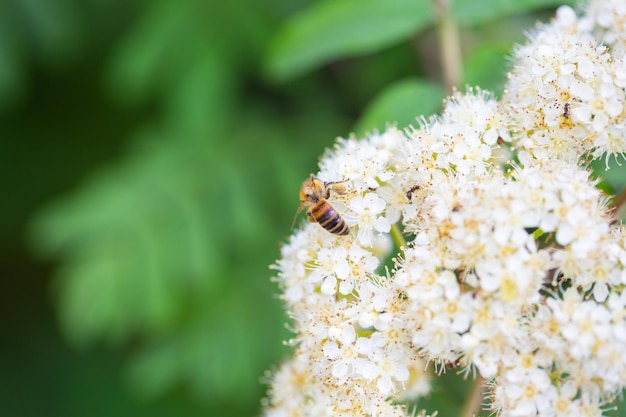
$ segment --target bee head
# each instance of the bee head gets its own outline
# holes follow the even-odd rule
[[[300,192],[300,198],[301,202],[312,203],[316,202],[326,194],[326,187],[324,183],[320,180],[312,175],[307,179],[303,183]]]

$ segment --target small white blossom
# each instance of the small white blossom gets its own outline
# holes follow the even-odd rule
[[[354,197],[350,202],[351,213],[347,214],[345,217],[346,222],[351,226],[358,225],[358,231],[357,240],[363,245],[369,247],[373,246],[373,232],[386,233],[390,231],[391,225],[389,221],[383,214],[387,203],[375,193],[367,193],[362,197]]]

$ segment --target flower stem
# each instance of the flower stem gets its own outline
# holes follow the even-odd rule
[[[450,0],[435,0],[435,8],[438,21],[438,30],[440,42],[440,56],[443,75],[443,81],[448,92],[452,92],[459,81],[462,69],[462,63],[460,41],[459,28],[455,20],[450,12]]]
[[[478,375],[474,380],[468,397],[466,400],[463,411],[460,414],[461,417],[470,417],[475,416],[478,411],[480,410],[480,406],[482,401],[482,385],[483,379]]]
[[[398,224],[397,223],[392,225],[391,231],[391,235],[394,242],[398,248],[400,252],[404,253],[404,249],[405,249],[407,243]]]

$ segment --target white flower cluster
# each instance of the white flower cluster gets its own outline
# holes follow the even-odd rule
[[[592,1],[588,6],[589,13],[580,19],[570,7],[561,7],[552,23],[541,26],[530,38],[529,43],[518,48],[514,55],[516,64],[509,76],[509,80],[502,103],[504,111],[511,116],[510,127],[514,143],[521,148],[519,158],[525,163],[530,163],[533,158],[542,159],[556,157],[569,160],[576,160],[583,155],[589,155],[595,159],[602,155],[619,154],[625,152],[624,129],[626,122],[626,4],[622,0]]]
[[[284,245],[275,267],[282,297],[293,320],[295,355],[272,375],[263,415],[270,417],[305,416],[411,416],[403,401],[416,399],[430,392],[429,362],[440,370],[449,363],[480,374],[491,386],[489,407],[500,416],[596,416],[626,384],[626,231],[610,217],[607,201],[579,161],[626,151],[626,128],[624,111],[626,11],[622,0],[589,3],[587,14],[579,18],[569,7],[561,7],[553,23],[540,27],[526,46],[519,48],[505,98],[500,102],[478,89],[448,98],[441,116],[423,120],[419,128],[402,131],[392,128],[364,139],[342,139],[321,159],[318,178],[325,182],[344,181],[348,192],[327,199],[351,228],[348,236],[333,235],[315,223],[308,223]],[[501,165],[503,150],[507,148],[520,163],[509,169]],[[598,33],[611,41],[601,47]]]

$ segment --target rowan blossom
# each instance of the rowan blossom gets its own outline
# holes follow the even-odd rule
[[[623,21],[626,17],[622,1],[608,1],[589,2],[588,10],[594,14],[579,19],[571,7],[561,6],[552,22],[541,26],[531,35],[528,43],[517,48],[514,53],[515,64],[510,74],[502,102],[503,109],[513,118],[510,122],[513,144],[520,149],[519,158],[528,165],[535,158],[540,159],[556,157],[567,160],[575,160],[588,153],[594,158],[621,154],[626,151],[626,119],[624,79],[624,48],[618,45],[623,45],[625,30],[610,31],[615,48],[611,50],[599,33],[606,33],[604,28],[591,23],[605,22],[609,14],[618,21]]]
[[[309,221],[289,237],[274,268],[282,299],[292,320],[294,356],[273,374],[264,413],[269,416],[408,416],[412,412],[403,401],[417,401],[429,392],[435,374],[450,364],[485,379],[490,389],[490,410],[502,416],[599,415],[626,383],[626,280],[626,232],[612,216],[606,199],[584,163],[589,160],[621,155],[626,149],[624,43],[626,30],[613,22],[625,22],[626,12],[621,1],[590,1],[581,17],[568,7],[560,8],[553,22],[539,26],[515,52],[515,62],[502,100],[476,87],[447,98],[441,115],[421,119],[418,126],[401,131],[394,128],[362,138],[341,139],[320,161],[319,179],[344,182],[347,193],[331,195],[328,200],[351,228],[347,236],[336,236]],[[510,160],[501,160],[509,152]]]

